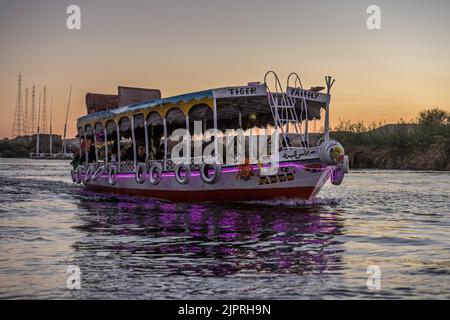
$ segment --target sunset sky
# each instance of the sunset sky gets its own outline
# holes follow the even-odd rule
[[[414,118],[424,108],[439,107],[450,111],[450,1],[386,0],[326,0],[312,1],[290,0],[273,1],[257,0],[163,0],[159,1],[145,0],[19,0],[11,1],[1,0],[0,19],[0,103],[2,114],[0,121],[0,138],[11,137],[17,87],[17,75],[22,72],[24,88],[35,84],[40,90],[44,84],[48,87],[48,97],[54,100],[54,132],[62,134],[69,87],[73,86],[69,126],[69,138],[75,135],[75,120],[85,113],[84,97],[87,92],[116,93],[118,85],[159,88],[164,96],[168,96],[222,86],[243,85],[250,81],[262,81],[266,70],[275,70],[284,80],[293,70],[300,74],[306,86],[324,85],[324,75],[331,75],[336,78],[331,109],[332,125],[336,125],[340,119],[395,122],[401,118],[408,120]],[[382,30],[372,32],[366,28],[367,7],[372,4],[380,5]],[[81,7],[81,30],[67,30],[66,25],[66,8],[73,3]]]

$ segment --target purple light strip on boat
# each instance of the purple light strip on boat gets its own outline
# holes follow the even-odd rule
[[[331,167],[328,166],[324,168],[306,168],[306,166],[295,162],[284,162],[279,164],[279,167],[295,167],[299,169],[305,170],[306,169],[317,171],[322,171],[322,172],[327,170]],[[231,173],[240,171],[239,167],[233,167],[231,168],[223,168],[220,172],[227,173]],[[133,173],[119,173],[121,174],[117,174],[117,178],[128,178],[133,177],[136,175]],[[162,172],[162,177],[174,177],[176,173],[172,172],[164,172],[163,174]],[[191,176],[200,176],[200,174],[198,170],[196,170],[191,173]],[[252,165],[252,169],[259,169],[257,165]],[[265,168],[270,167],[269,165],[264,165]],[[108,174],[102,174],[102,176],[108,176]]]

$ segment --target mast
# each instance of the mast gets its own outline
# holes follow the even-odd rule
[[[44,134],[48,133],[47,120],[47,116],[46,97],[46,86],[44,86],[43,89],[43,101],[42,116],[41,129],[43,134]]]
[[[24,118],[24,135],[26,136],[30,134],[29,125],[29,117],[28,112],[29,114],[28,105],[28,88],[26,88],[25,91],[25,101]]]
[[[65,124],[64,127],[63,144],[63,153],[66,154],[67,152],[66,140],[67,126],[68,116],[70,103],[71,97],[72,86],[70,86],[69,96],[68,101],[66,112]]]
[[[52,134],[52,109],[53,101],[53,97],[51,97],[50,115],[50,129],[49,146],[49,151],[51,158],[53,154],[52,151],[52,141],[53,143]]]
[[[33,135],[35,132],[36,128],[36,117],[35,98],[35,85],[33,84],[31,92],[31,96],[32,100],[31,103],[31,107],[29,125],[29,131],[30,135]]]
[[[36,150],[36,155],[38,158],[39,152],[39,148],[40,130],[40,116],[41,98],[41,92],[39,92],[38,116],[38,122],[37,120],[38,125],[37,130]]]

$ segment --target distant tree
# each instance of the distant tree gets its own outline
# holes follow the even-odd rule
[[[418,120],[419,124],[426,125],[444,125],[448,123],[450,123],[450,113],[447,112],[438,108],[434,108],[434,109],[425,110],[420,112]]]

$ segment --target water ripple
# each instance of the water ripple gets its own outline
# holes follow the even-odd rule
[[[450,242],[448,237],[449,217],[450,175],[446,173],[360,170],[352,172],[340,187],[326,185],[319,197],[313,201],[296,200],[282,201],[254,201],[218,204],[212,203],[184,204],[142,198],[90,192],[70,182],[67,163],[59,161],[45,163],[37,161],[0,159],[0,250],[0,298],[55,298],[208,299],[258,298],[263,299],[347,298],[377,299],[382,298],[449,298]],[[66,268],[70,265],[79,265],[82,275],[82,291],[71,291],[66,288]],[[382,290],[375,292],[367,290],[367,266],[379,265],[382,271]]]

